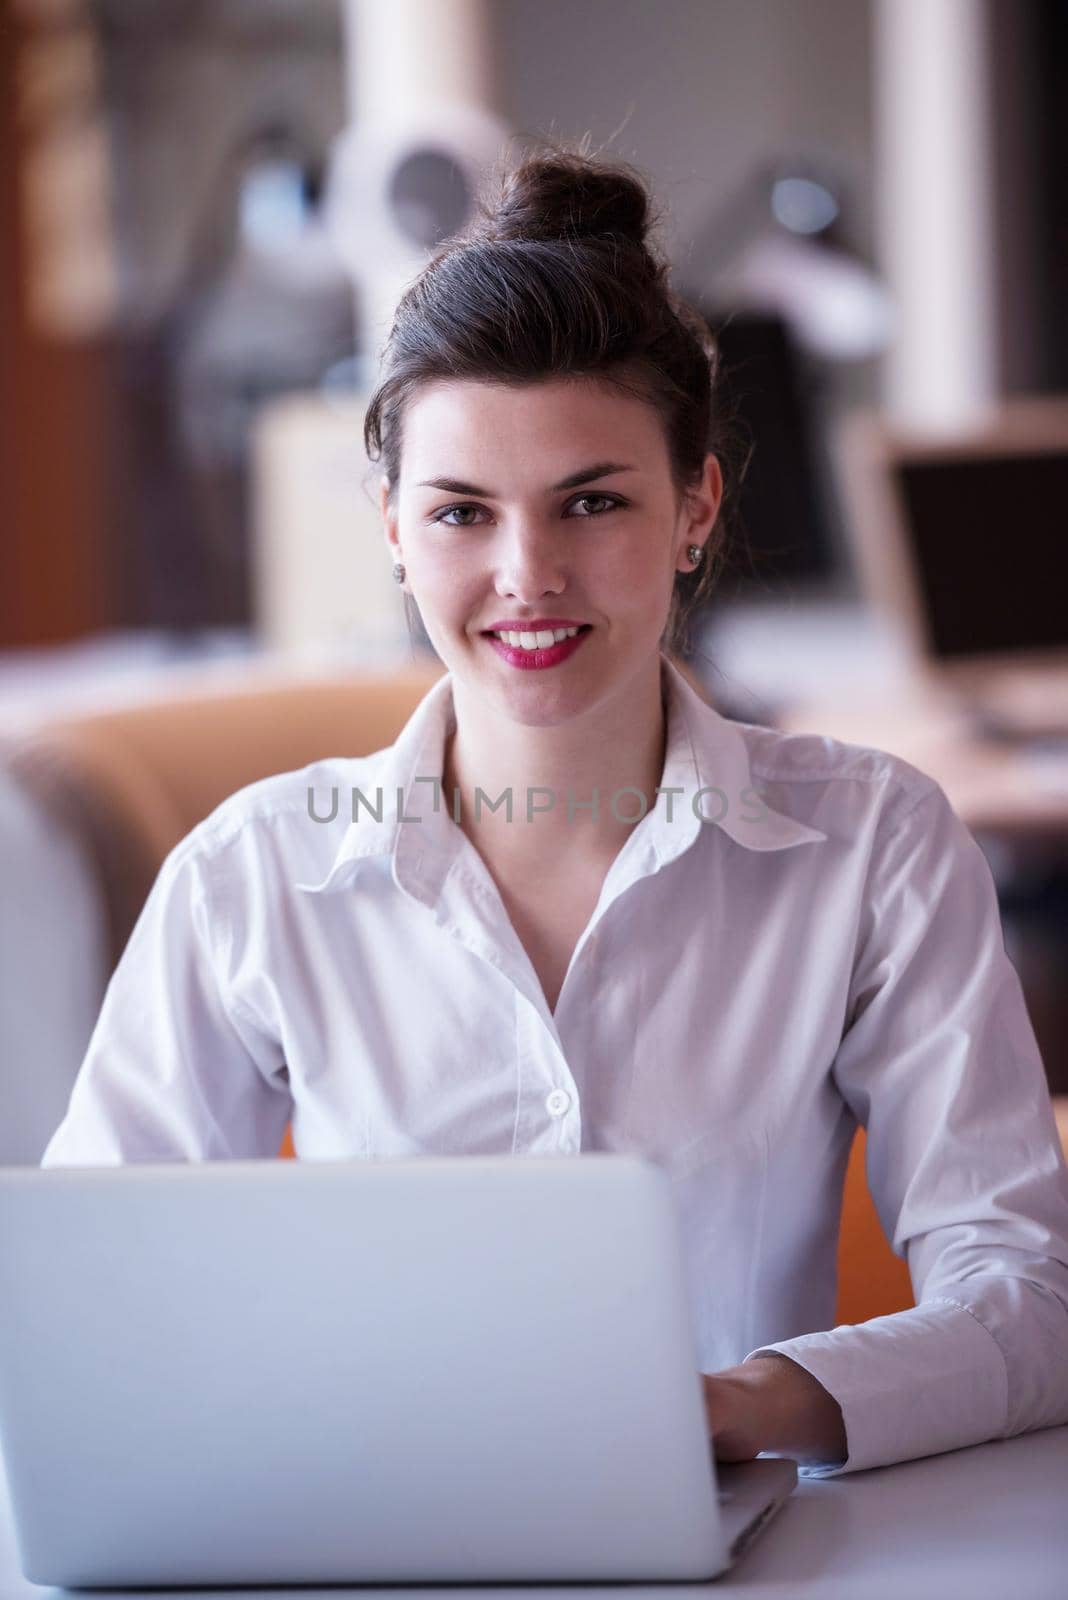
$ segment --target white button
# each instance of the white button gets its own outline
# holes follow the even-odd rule
[[[549,1113],[555,1117],[561,1116],[569,1109],[571,1102],[571,1097],[567,1092],[558,1089],[551,1092],[546,1099],[546,1107]]]

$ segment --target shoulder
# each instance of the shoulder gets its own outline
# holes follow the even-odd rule
[[[891,808],[901,817],[927,798],[945,794],[936,780],[907,760],[881,748],[839,740],[828,735],[790,732],[755,724],[734,723],[747,748],[751,776],[761,787],[772,786],[783,792],[795,792],[799,801],[806,797],[810,806],[817,795],[825,806],[855,812]]]
[[[754,793],[771,809],[823,833],[832,846],[829,856],[861,860],[884,855],[895,835],[923,833],[936,824],[952,829],[956,816],[938,780],[899,755],[871,745],[849,742],[818,733],[793,733],[757,724],[733,723],[746,751],[750,784]]]
[[[830,845],[826,860],[842,866],[852,882],[864,882],[869,916],[879,916],[890,903],[933,905],[940,900],[971,896],[969,917],[989,918],[996,891],[986,854],[938,781],[907,760],[883,749],[816,734],[792,734],[756,725],[738,725],[748,749],[753,783],[769,804],[824,832]]]

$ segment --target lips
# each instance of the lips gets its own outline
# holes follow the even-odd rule
[[[549,646],[526,649],[508,644],[489,630],[485,636],[492,647],[507,664],[524,672],[539,671],[558,666],[578,649],[592,630],[589,624],[568,624],[579,628],[577,633]]]

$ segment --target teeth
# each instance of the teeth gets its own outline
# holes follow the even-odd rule
[[[501,631],[494,635],[513,647],[529,650],[549,648],[552,644],[575,636],[580,630],[576,627],[551,630],[541,630],[537,632],[517,631]]]

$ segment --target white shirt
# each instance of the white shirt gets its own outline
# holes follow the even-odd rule
[[[662,657],[668,733],[661,790],[616,857],[570,964],[553,1014],[482,858],[450,814],[440,787],[445,738],[455,721],[450,674],[435,682],[392,746],[366,757],[329,759],[246,786],[204,819],[166,858],[110,983],[64,1118],[41,1165],[275,1157],[289,1120],[300,1159],[389,1158],[422,1154],[640,1152],[667,1170],[677,1204],[701,1371],[714,1372],[764,1350],[779,1350],[813,1373],[842,1406],[849,1456],[806,1472],[851,1471],[1068,1421],[1068,1177],[1019,980],[1005,953],[995,890],[984,856],[934,780],[883,751],[726,720]],[[885,1232],[911,1269],[917,1307],[857,1325],[834,1327],[839,1199],[856,1120],[867,1126],[868,1179]],[[635,815],[635,792],[599,801]],[[513,826],[524,826],[526,795],[514,794]]]

